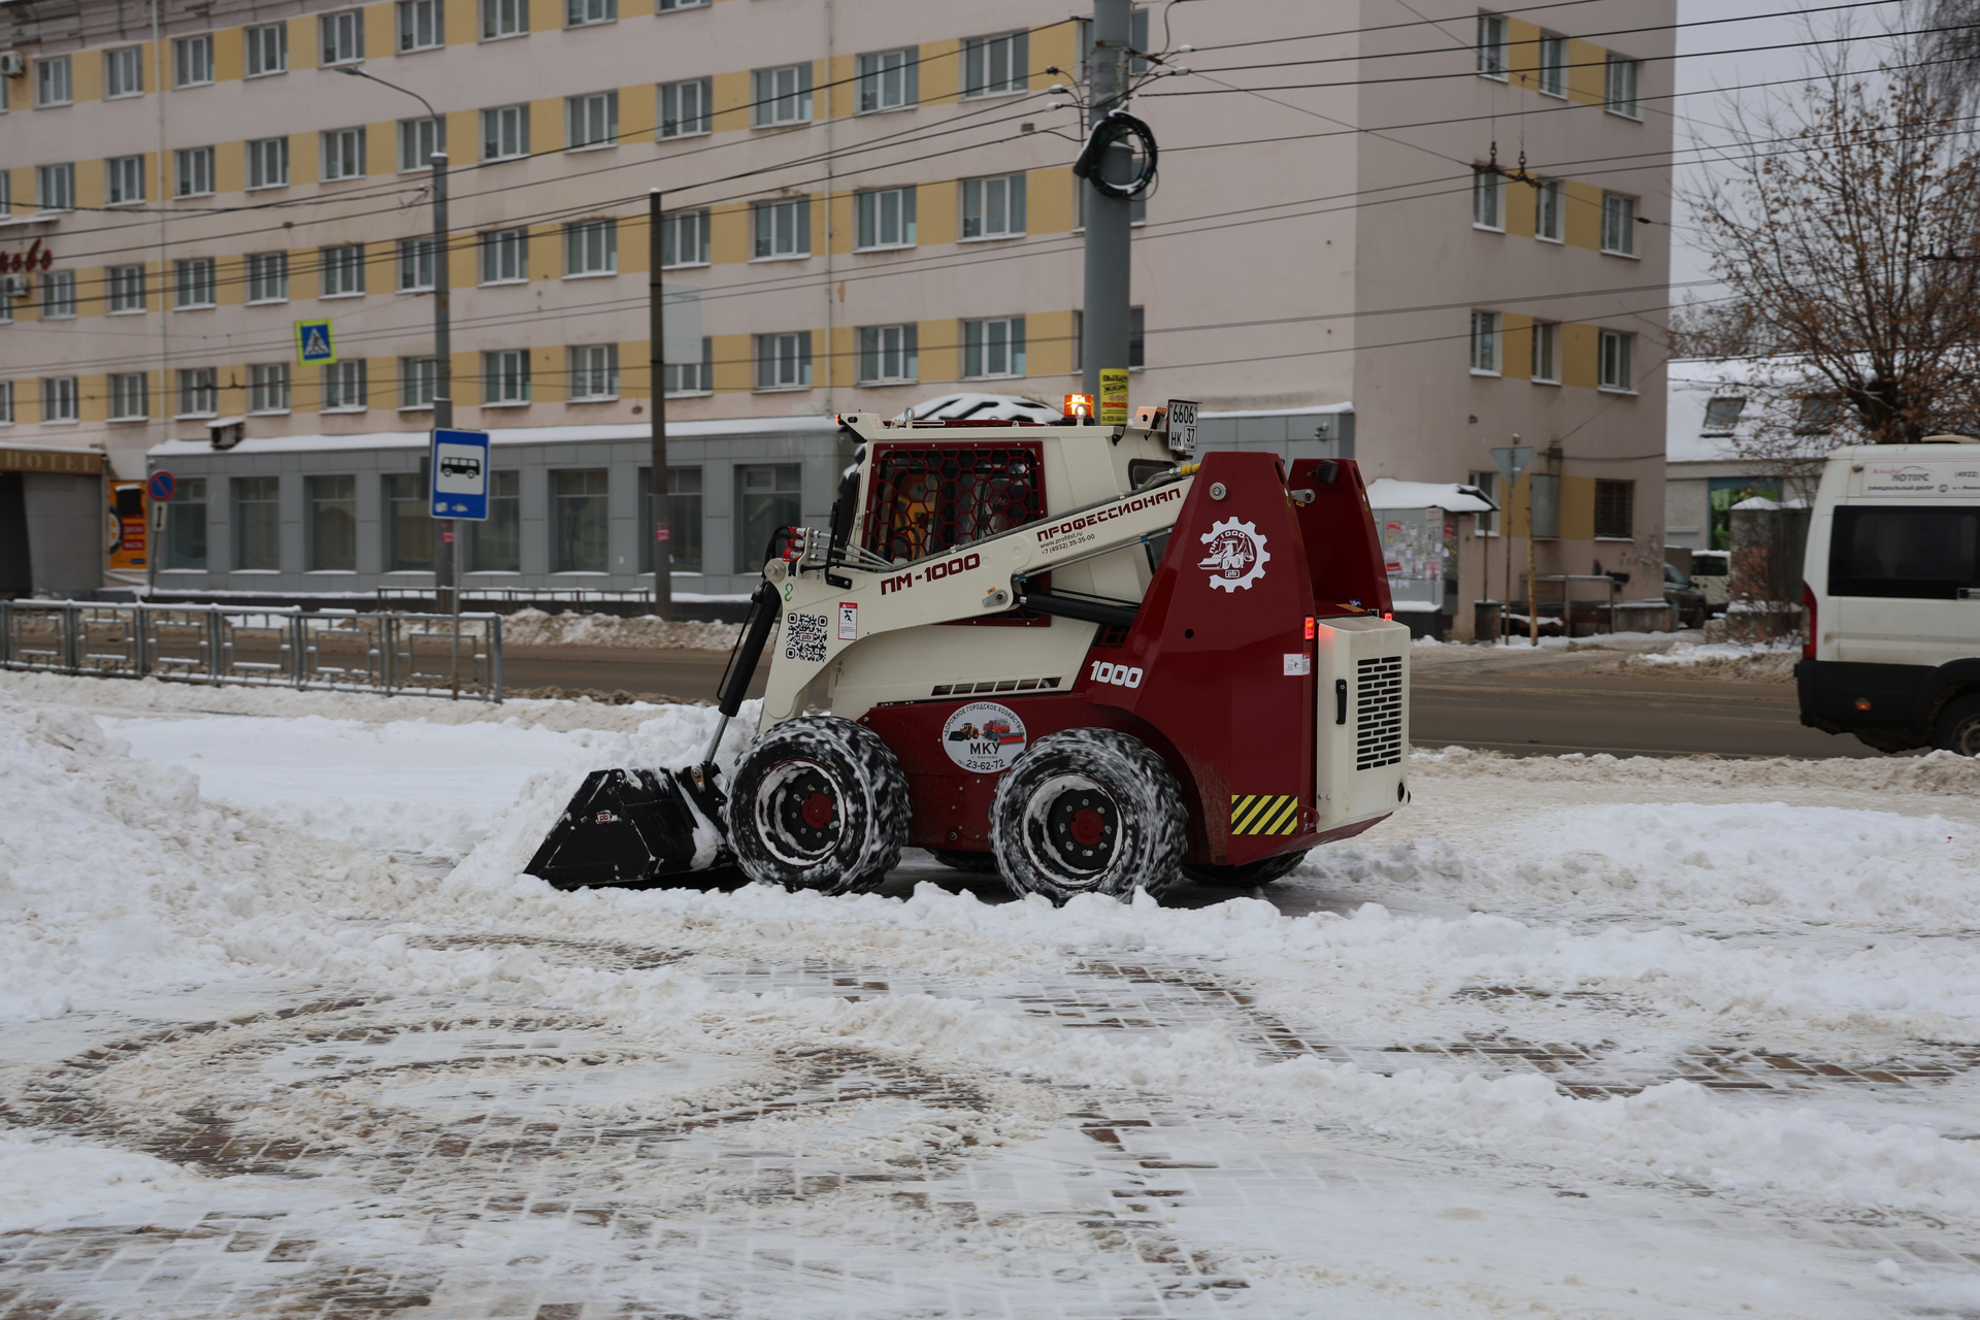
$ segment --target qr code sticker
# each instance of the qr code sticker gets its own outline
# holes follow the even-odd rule
[[[785,658],[820,664],[826,659],[828,616],[794,612],[788,612],[785,623]]]

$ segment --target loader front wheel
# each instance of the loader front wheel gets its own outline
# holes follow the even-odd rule
[[[1187,843],[1187,819],[1180,787],[1162,759],[1134,737],[1108,729],[1077,729],[1049,735],[1035,742],[999,780],[992,813],[992,837],[1000,873],[1018,896],[1036,893],[1059,905],[1079,893],[1103,894],[1125,900],[1139,888],[1157,897],[1177,880]]]
[[[874,731],[846,719],[809,715],[782,722],[756,738],[743,755],[733,778],[726,811],[730,840],[739,868],[754,881],[837,895],[874,888],[898,862],[907,834],[909,806],[906,779],[893,753]]]

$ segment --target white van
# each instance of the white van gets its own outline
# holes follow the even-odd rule
[[[1828,459],[1815,500],[1806,548],[1803,597],[1809,627],[1802,660],[1795,669],[1802,722],[1830,733],[1850,732],[1875,749],[1893,751],[1928,746],[1980,756],[1980,442],[1947,436],[1942,442],[1842,448]]]

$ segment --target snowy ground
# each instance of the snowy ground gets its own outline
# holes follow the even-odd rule
[[[585,768],[689,759],[712,727],[709,709],[535,701],[506,707],[0,675],[0,1316],[869,1317],[923,1316],[1816,1317],[1980,1315],[1980,763],[1943,756],[1799,763],[1417,755],[1410,810],[1252,897],[1191,890],[1175,906],[1020,903],[916,856],[881,894],[841,899],[721,888],[558,894],[516,872]]]

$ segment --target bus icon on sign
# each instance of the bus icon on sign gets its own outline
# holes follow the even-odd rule
[[[440,470],[443,475],[477,479],[481,476],[482,466],[478,456],[443,456],[440,463]]]

